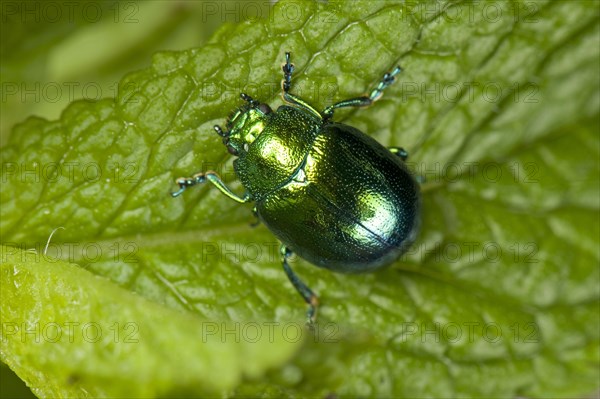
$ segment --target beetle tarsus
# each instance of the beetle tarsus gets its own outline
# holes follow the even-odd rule
[[[319,305],[318,297],[317,297],[313,292],[308,301],[309,307],[307,311],[307,324],[311,327],[313,327],[316,321],[318,307]]]
[[[252,210],[253,216],[255,217],[255,221],[251,223],[250,222],[250,226],[253,228],[256,227],[260,224],[260,220],[258,216],[258,213],[257,208],[255,205]]]
[[[390,72],[385,73],[382,79],[374,89],[370,93],[369,97],[373,102],[378,100],[382,95],[384,90],[392,84],[395,80],[395,76],[402,72],[402,68],[399,66],[397,66]]]
[[[171,196],[173,197],[177,197],[178,196],[184,192],[186,187],[184,185],[182,188],[181,186],[179,190],[175,192],[171,192]]]
[[[286,60],[285,64],[281,67],[284,73],[284,77],[282,83],[284,92],[288,92],[291,86],[291,76],[295,68],[293,64],[290,63],[290,52],[286,52],[285,54]]]
[[[381,98],[383,91],[395,81],[395,76],[403,70],[400,66],[397,66],[390,72],[385,73],[383,77],[374,89],[370,92],[369,96],[363,96],[341,101],[326,108],[323,112],[324,117],[326,120],[332,118],[335,109],[345,107],[362,107],[371,105],[374,102]]]
[[[197,184],[202,183],[206,180],[206,175],[203,173],[198,173],[190,177],[181,177],[175,180],[180,187],[178,191],[171,193],[172,197],[176,197],[182,194],[188,187],[193,186]]]
[[[401,161],[405,161],[407,160],[409,155],[407,151],[404,148],[400,147],[389,147],[388,149],[389,151],[397,156],[403,160]]]

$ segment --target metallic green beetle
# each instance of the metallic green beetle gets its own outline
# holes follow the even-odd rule
[[[315,322],[318,298],[306,284],[302,282],[289,266],[287,259],[293,252],[315,265],[338,272],[369,272],[384,266],[399,258],[416,238],[420,219],[420,190],[418,184],[404,163],[408,155],[402,148],[386,148],[354,127],[331,121],[336,108],[368,106],[380,98],[384,89],[393,83],[401,68],[397,67],[385,75],[369,95],[338,102],[320,112],[303,100],[290,93],[291,77],[294,67],[290,62],[290,53],[286,53],[286,61],[283,67],[283,98],[289,105],[280,106],[274,113],[268,105],[241,94],[246,103],[230,115],[224,132],[218,125],[214,127],[230,153],[238,157],[234,162],[234,170],[246,191],[243,196],[236,195],[221,180],[215,172],[209,171],[177,180],[180,190],[171,194],[178,197],[187,187],[208,181],[230,198],[240,203],[255,202],[254,213],[282,243],[281,251],[283,267],[290,281],[309,306],[308,313],[309,322]]]

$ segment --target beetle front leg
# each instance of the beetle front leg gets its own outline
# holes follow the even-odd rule
[[[402,70],[400,66],[396,66],[391,72],[385,73],[383,77],[375,88],[371,90],[369,96],[363,96],[341,101],[326,108],[323,112],[325,119],[330,119],[333,115],[335,109],[345,107],[361,107],[368,106],[379,99],[383,93],[383,91],[395,81],[395,76],[399,74]]]
[[[291,283],[309,306],[307,313],[308,321],[309,325],[313,325],[316,319],[316,315],[318,306],[318,297],[313,292],[293,271],[287,262],[287,258],[292,255],[292,251],[287,248],[286,246],[282,245],[280,251],[282,258],[283,267]]]
[[[282,69],[284,73],[284,77],[282,81],[283,99],[287,102],[302,108],[311,113],[317,118],[322,119],[322,115],[318,111],[305,101],[289,92],[291,85],[291,77],[294,70],[294,65],[290,61],[290,52],[285,52],[286,60],[285,64],[283,64]]]
[[[178,178],[176,181],[180,188],[178,191],[170,193],[174,197],[176,197],[183,193],[188,187],[203,183],[208,180],[212,184],[228,197],[238,202],[243,203],[250,201],[251,199],[250,195],[247,193],[242,197],[238,196],[230,190],[220,178],[216,172],[212,171],[208,171],[204,173],[198,173],[190,177],[186,177]]]

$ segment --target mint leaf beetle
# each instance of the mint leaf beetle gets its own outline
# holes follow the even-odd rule
[[[232,192],[212,170],[176,180],[180,190],[172,193],[173,198],[179,195],[188,187],[208,181],[228,197],[240,203],[255,202],[254,213],[281,242],[282,265],[290,281],[308,305],[308,318],[310,323],[315,322],[318,303],[317,295],[293,272],[287,260],[293,252],[313,264],[337,272],[369,272],[387,265],[399,258],[416,238],[420,222],[420,187],[405,164],[408,155],[406,151],[397,147],[387,148],[354,127],[333,121],[334,110],[344,107],[365,107],[375,102],[401,71],[399,66],[386,73],[369,95],[337,102],[320,112],[304,100],[290,93],[292,75],[294,68],[288,51],[282,68],[284,76],[282,82],[283,100],[290,105],[282,105],[275,111],[246,94],[240,94],[245,104],[231,114],[224,130],[218,125],[214,127],[229,152],[238,158],[234,161],[234,170],[246,191],[241,197]]]

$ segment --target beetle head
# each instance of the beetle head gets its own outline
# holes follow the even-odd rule
[[[247,95],[242,93],[241,97],[248,102],[234,111],[229,117],[226,124],[227,132],[221,132],[220,128],[214,127],[223,138],[223,142],[227,147],[230,153],[237,156],[243,153],[247,152],[248,148],[261,133],[270,117],[272,110],[267,104],[261,103]]]

